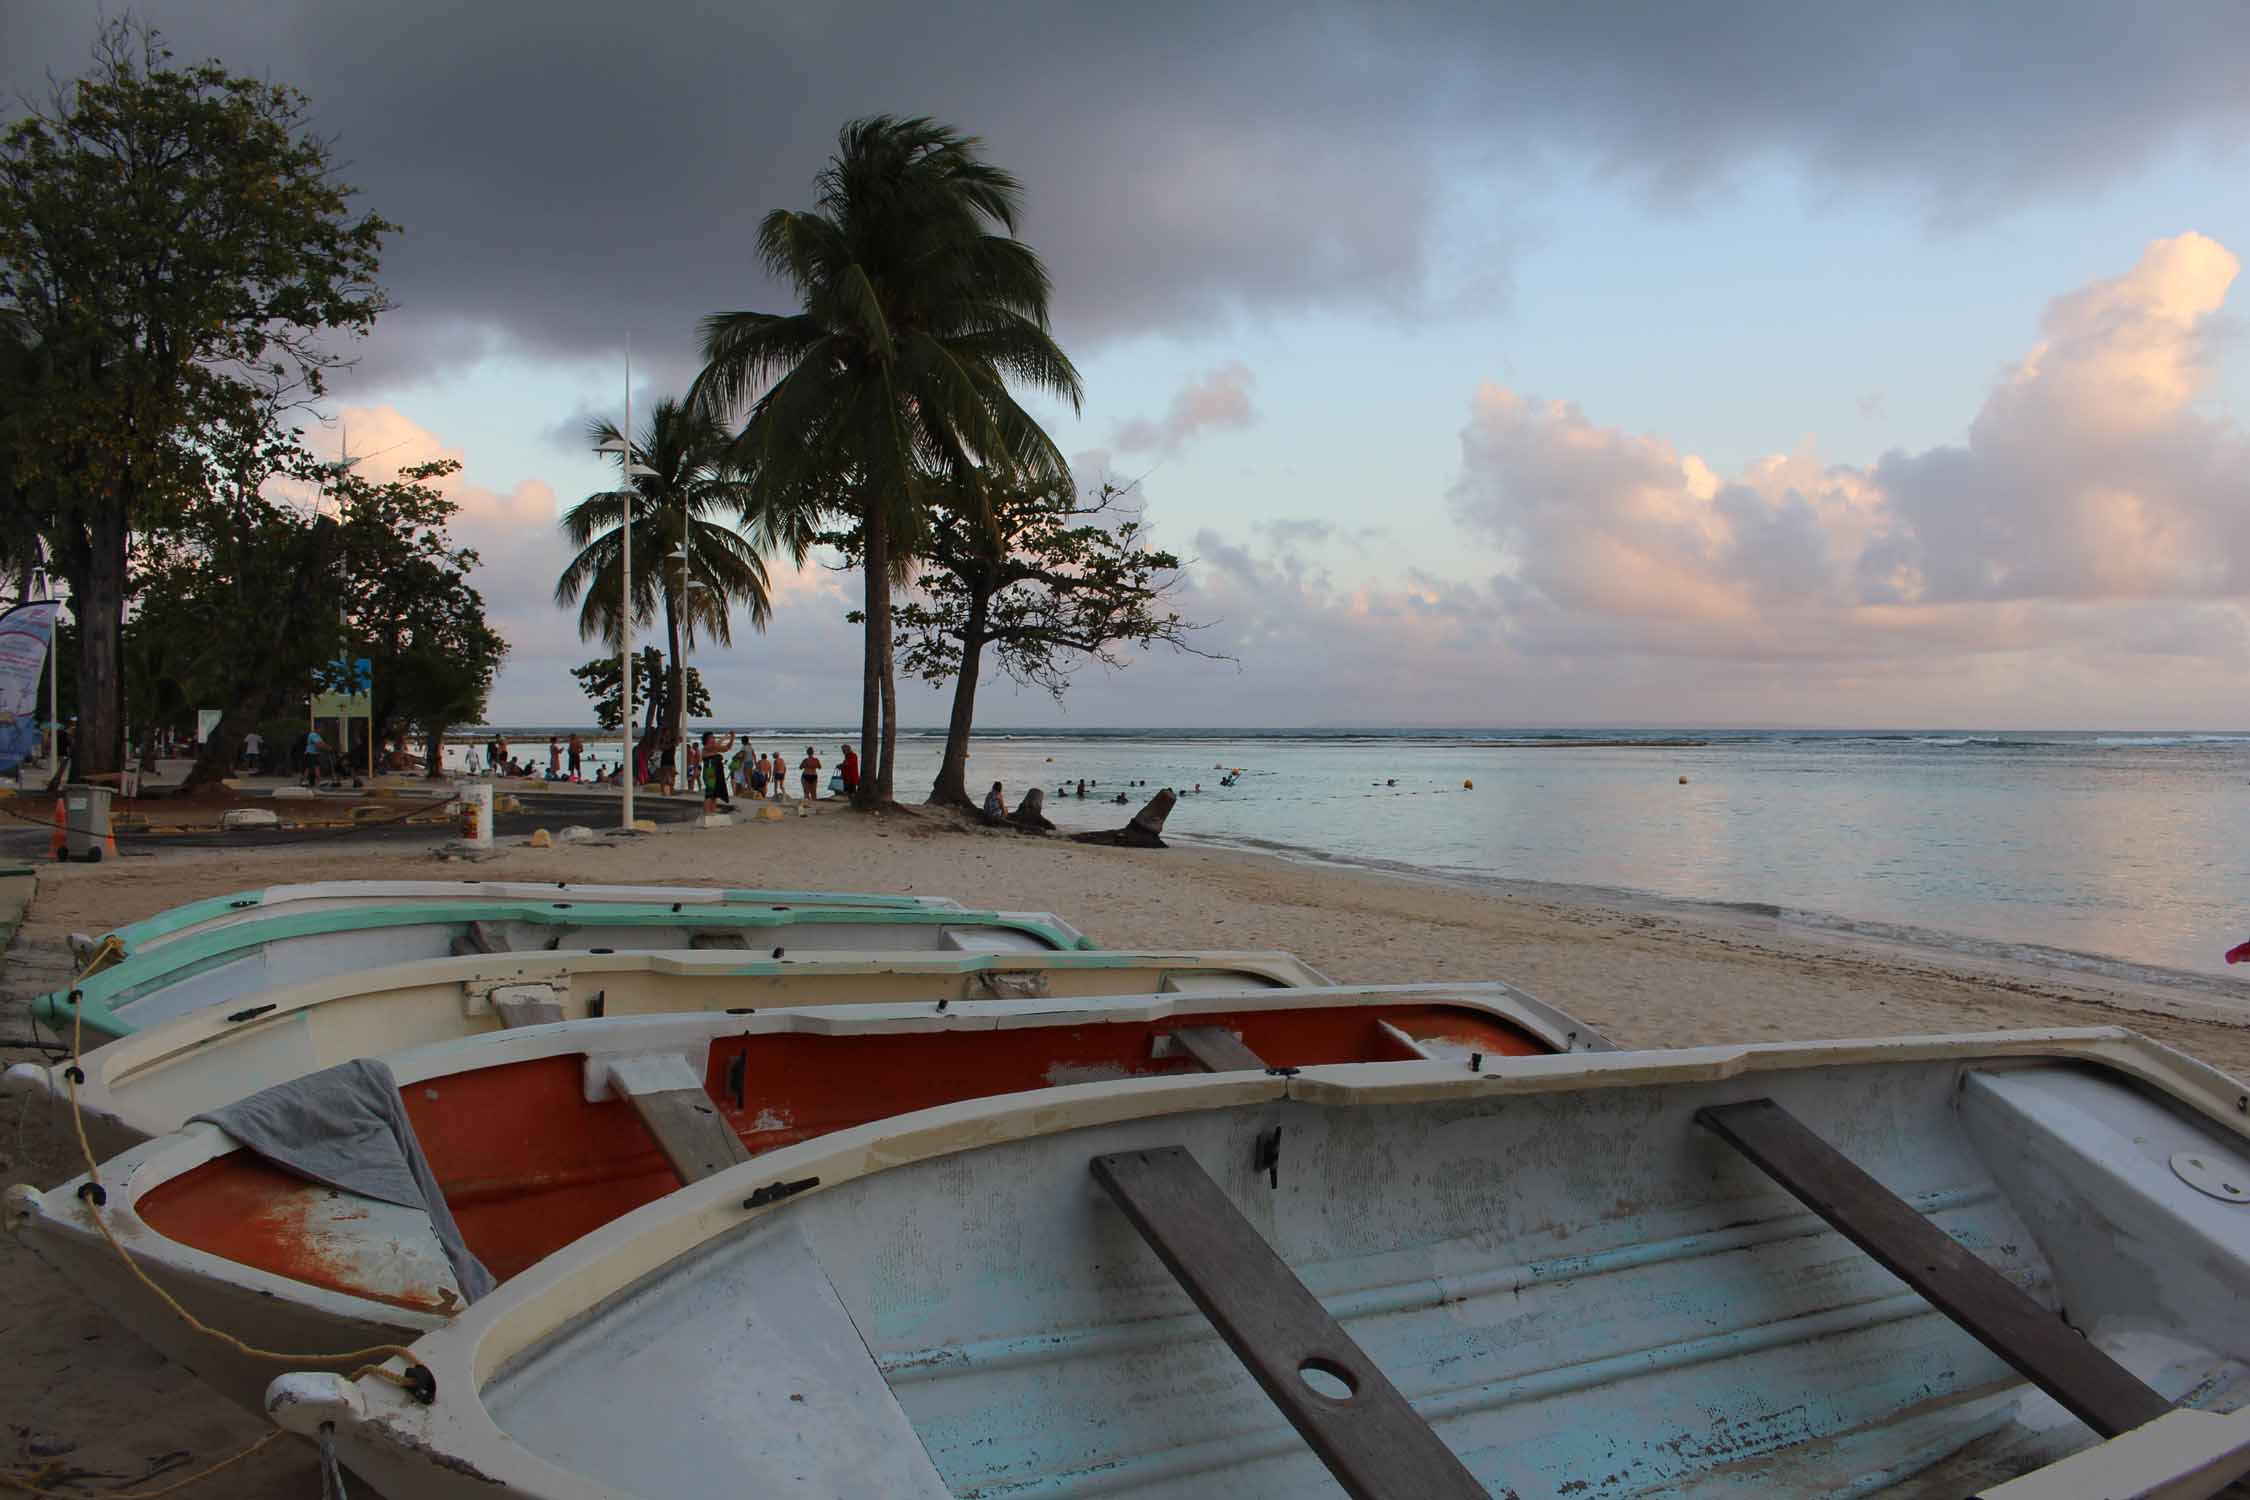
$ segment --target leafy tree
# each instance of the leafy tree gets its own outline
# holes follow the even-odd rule
[[[622,699],[618,658],[614,655],[595,659],[572,669],[572,675],[595,706],[597,723],[604,729],[615,732],[620,726]],[[691,666],[685,673],[686,712],[691,716],[708,718],[712,708],[700,671]],[[652,645],[643,648],[635,657],[635,684],[658,679],[666,670],[662,653]]]
[[[811,210],[775,210],[764,217],[758,237],[759,261],[793,288],[801,307],[795,313],[720,312],[703,321],[705,367],[690,398],[702,409],[729,415],[748,408],[733,454],[751,478],[751,517],[798,556],[823,522],[840,519],[859,528],[865,581],[862,758],[869,770],[854,800],[864,808],[891,800],[896,731],[891,594],[928,531],[934,481],[947,475],[970,482],[985,462],[1060,481],[1068,470],[1053,441],[1013,398],[1011,380],[1079,404],[1080,377],[1048,329],[1049,278],[1037,255],[1014,235],[1022,194],[1016,178],[982,159],[981,142],[927,119],[877,116],[845,124],[835,154],[815,180],[816,202]]]
[[[343,656],[368,658],[372,677],[370,730],[376,746],[412,731],[424,739],[427,774],[440,777],[444,737],[455,724],[478,722],[508,645],[487,623],[481,593],[468,582],[479,554],[454,545],[444,528],[459,508],[438,486],[461,466],[449,458],[410,466],[389,482],[374,482],[348,472],[335,473],[332,485],[342,518],[340,591],[347,606]]]
[[[934,684],[953,680],[954,694],[945,749],[929,801],[975,809],[965,778],[977,694],[988,655],[998,674],[1062,698],[1074,667],[1089,659],[1114,668],[1127,664],[1123,649],[1161,643],[1189,651],[1192,626],[1162,604],[1180,583],[1180,558],[1147,545],[1142,521],[1126,504],[1128,489],[1106,484],[1091,498],[1080,498],[1069,485],[1050,481],[1023,482],[986,474],[981,518],[975,497],[958,485],[935,517],[911,598],[895,609],[896,648],[906,670]],[[861,539],[856,529],[823,536],[849,560],[857,557]]]
[[[212,424],[200,460],[218,482],[171,505],[135,534],[132,556],[136,614],[122,641],[136,725],[183,719],[196,705],[217,704],[223,717],[187,777],[190,789],[230,774],[242,736],[261,721],[302,706],[318,664],[335,656],[341,633],[331,596],[323,601],[320,580],[330,576],[340,546],[337,525],[272,501],[263,492],[269,481],[305,475],[310,460],[296,438],[251,409],[236,423]]]
[[[658,402],[635,446],[635,459],[656,472],[631,479],[635,622],[647,620],[660,599],[672,664],[658,726],[666,742],[684,726],[686,684],[678,668],[684,641],[699,625],[710,639],[730,645],[732,608],[745,605],[754,628],[763,630],[770,616],[770,593],[760,545],[733,524],[710,520],[713,514],[741,518],[750,508],[750,489],[727,459],[728,433],[715,419],[669,397]],[[580,637],[619,642],[624,500],[617,489],[591,493],[563,515],[561,527],[577,551],[556,584],[557,604],[580,603]],[[589,424],[588,439],[597,446],[620,437],[616,425],[604,419]],[[679,555],[684,522],[689,542],[685,571]]]
[[[129,584],[129,534],[162,528],[212,486],[210,428],[321,395],[325,372],[341,362],[333,335],[363,335],[385,303],[374,281],[382,236],[396,227],[371,214],[354,216],[329,143],[310,131],[310,101],[289,86],[229,73],[217,61],[176,68],[157,34],[122,19],[103,26],[86,77],[60,84],[0,134],[0,308],[40,351],[36,378],[11,379],[0,412],[0,446],[16,493],[34,495],[80,621],[80,766],[85,775],[116,771],[122,747],[121,633]]]

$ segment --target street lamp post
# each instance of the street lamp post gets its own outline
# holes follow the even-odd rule
[[[679,772],[685,784],[687,753],[686,747],[687,729],[686,722],[689,685],[687,657],[692,648],[697,594],[708,592],[708,586],[693,577],[691,545],[692,516],[686,486],[682,487],[683,532],[680,545],[672,554],[680,573],[680,609],[685,618],[681,659],[676,665],[681,677],[683,701],[680,744],[676,750]]]
[[[632,643],[631,564],[631,514],[637,494],[633,480],[654,475],[656,471],[636,461],[630,441],[633,424],[629,350],[625,370],[625,417],[621,435],[597,445],[597,451],[619,455],[624,484],[617,493],[621,503],[621,597],[620,601],[621,743],[622,830],[631,832],[635,821],[632,735],[634,708]]]

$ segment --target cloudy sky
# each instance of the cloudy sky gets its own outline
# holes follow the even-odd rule
[[[396,303],[333,404],[376,469],[438,451],[461,458],[459,533],[484,550],[481,586],[515,649],[492,711],[515,723],[583,713],[566,667],[595,653],[552,602],[556,509],[606,482],[579,442],[586,416],[620,411],[628,340],[640,401],[686,385],[702,314],[788,306],[752,262],[753,226],[768,208],[798,205],[847,117],[926,112],[974,133],[1027,185],[1026,235],[1051,266],[1058,331],[1086,377],[1084,411],[1041,410],[1082,473],[1136,476],[1158,542],[1195,559],[1179,601],[1222,661],[1162,654],[1081,679],[1065,705],[994,689],[988,724],[1784,724],[1997,727],[2239,727],[2250,671],[2250,367],[2232,288],[2247,247],[2250,13],[2231,3],[1806,5],[1112,6],[465,5],[143,1],[176,48],[304,87],[372,209],[407,226],[384,259]],[[817,570],[783,581],[773,629],[699,658],[730,722],[856,717],[857,642],[842,617],[857,580]],[[0,3],[0,80],[20,92],[81,67],[93,20],[83,0]],[[939,699],[910,691],[907,721],[938,722]]]

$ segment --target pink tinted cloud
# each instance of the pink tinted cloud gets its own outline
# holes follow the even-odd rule
[[[2250,594],[2250,530],[2240,496],[2250,445],[2236,424],[2198,409],[2211,377],[2211,329],[2239,267],[2234,255],[2207,237],[2191,234],[2152,243],[2132,270],[2053,300],[2035,346],[1996,383],[1959,446],[1888,455],[1870,468],[1822,464],[1810,446],[1765,458],[1726,478],[1665,438],[1598,426],[1575,406],[1487,385],[1473,399],[1454,504],[1464,526],[1498,544],[1529,602],[1517,615],[1540,630],[1616,651],[1765,658],[1862,658],[1897,651],[2012,649],[2025,618],[2070,633],[2114,630],[2111,605],[2179,612],[2190,601],[2233,606]],[[2240,656],[2239,629],[2189,631],[2197,650]]]
[[[1137,418],[1120,425],[1112,439],[1113,446],[1119,450],[1173,452],[1207,429],[1241,429],[1254,425],[1259,417],[1250,399],[1255,380],[1247,366],[1236,360],[1221,366],[1192,381],[1175,394],[1165,415],[1157,419]]]

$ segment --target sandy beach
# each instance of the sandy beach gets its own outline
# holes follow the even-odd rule
[[[367,878],[490,878],[878,890],[950,895],[974,905],[1056,910],[1108,946],[1286,948],[1345,982],[1505,978],[1574,1013],[1627,1047],[2054,1026],[2126,1024],[2241,1076],[2250,1076],[2250,994],[2209,979],[2176,986],[2111,983],[2068,972],[1801,930],[1755,915],[1568,897],[1551,888],[1480,888],[1206,849],[1114,850],[979,831],[912,814],[866,819],[823,806],[815,816],[542,850],[507,848],[477,863],[441,862],[428,846],[317,842],[253,852],[181,851],[88,866],[41,867],[38,889],[0,973],[0,1038],[27,1036],[26,998],[69,979],[65,934],[101,931],[190,900],[283,881]],[[0,1271],[10,1289],[0,1328],[13,1357],[0,1377],[15,1472],[74,1495],[176,1481],[256,1440],[262,1429],[141,1344],[10,1240],[0,1243]],[[51,1185],[81,1170],[68,1131],[37,1115],[9,1120],[0,1144],[8,1180]],[[319,1490],[310,1451],[281,1442],[194,1492],[292,1500]],[[35,1055],[9,1045],[7,1061]]]

